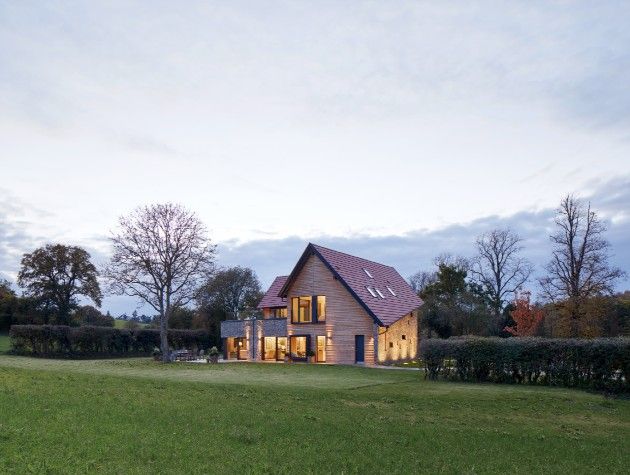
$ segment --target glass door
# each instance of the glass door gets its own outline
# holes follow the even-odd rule
[[[317,344],[317,349],[316,354],[317,362],[326,362],[326,336],[317,336],[316,342]]]

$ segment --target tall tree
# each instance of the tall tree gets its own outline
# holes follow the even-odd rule
[[[212,270],[216,246],[209,241],[206,228],[195,214],[176,204],[157,204],[138,208],[128,216],[121,217],[119,221],[120,231],[111,237],[114,252],[105,274],[113,293],[133,296],[148,304],[158,313],[160,322],[160,336],[163,361],[167,362],[169,357],[168,334],[168,321],[174,310],[186,306],[194,297],[201,281],[206,278]]]
[[[487,334],[488,326],[488,314],[487,301],[481,288],[477,284],[466,282],[467,271],[463,266],[456,263],[447,264],[442,261],[438,266],[435,281],[426,286],[424,290],[420,293],[420,297],[424,300],[424,304],[421,308],[422,326],[428,328],[430,338],[434,331],[440,338],[447,338],[453,335],[476,334]]]
[[[514,300],[520,288],[529,278],[533,269],[532,263],[518,255],[522,249],[520,237],[508,229],[495,229],[478,237],[476,241],[477,255],[472,261],[471,274],[472,279],[481,286],[488,295],[497,325],[497,330],[504,329],[504,322],[500,321],[502,312],[507,302]]]
[[[43,301],[47,307],[51,309],[56,318],[56,323],[65,324],[70,323],[70,313],[77,306],[79,297],[85,297],[90,299],[99,307],[101,303],[102,295],[98,280],[98,272],[90,260],[90,254],[80,247],[55,244],[36,249],[31,253],[24,254],[21,263],[21,269],[18,275],[18,284],[25,289],[26,295]]]
[[[10,282],[4,279],[0,279],[0,332],[8,331],[13,322],[17,297],[14,291],[12,290]]]
[[[213,307],[222,309],[229,318],[239,319],[245,317],[255,309],[258,302],[262,297],[261,285],[254,271],[249,268],[236,266],[234,267],[222,269],[216,272],[201,289],[199,302],[202,307]]]
[[[547,275],[539,281],[545,295],[552,301],[563,301],[569,318],[570,336],[579,336],[579,320],[581,316],[584,303],[589,297],[612,294],[615,282],[626,274],[619,269],[608,264],[610,244],[604,237],[606,227],[592,209],[590,203],[586,205],[576,198],[568,194],[562,201],[555,217],[555,223],[558,229],[550,238],[554,246],[551,260],[546,267]]]

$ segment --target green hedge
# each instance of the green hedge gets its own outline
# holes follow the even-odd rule
[[[46,325],[13,325],[10,330],[11,351],[15,354],[51,357],[126,356],[149,355],[155,347],[160,347],[160,337],[159,330],[153,329],[119,329],[108,327],[87,326],[77,327]],[[207,349],[215,344],[206,330],[174,330],[170,329],[168,333],[169,345],[174,349]]]
[[[487,382],[546,385],[583,388],[614,392],[630,392],[630,338],[570,339],[465,337],[445,339],[426,339],[421,342],[420,350],[428,379],[443,379],[474,382]]]

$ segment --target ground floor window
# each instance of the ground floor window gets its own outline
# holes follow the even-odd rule
[[[291,357],[294,359],[300,359],[307,360],[307,336],[290,336],[290,347]]]
[[[280,361],[284,359],[286,355],[287,337],[263,337],[263,360],[276,360]]]
[[[317,362],[326,362],[326,336],[317,336],[316,339],[317,346],[316,350],[316,354]]]
[[[248,359],[248,352],[247,339],[244,337],[230,337],[226,339],[226,353],[227,359]]]

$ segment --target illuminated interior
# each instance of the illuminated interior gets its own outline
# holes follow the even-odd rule
[[[290,336],[290,345],[291,357],[294,359],[301,359],[306,360],[307,356],[307,336]]]
[[[317,342],[316,356],[317,362],[326,362],[326,340],[327,340],[326,336],[317,336],[316,342]]]
[[[275,360],[279,361],[284,360],[286,355],[287,337],[264,337],[263,342],[263,360]]]
[[[291,300],[291,323],[317,323],[326,321],[326,296],[307,296],[293,297]]]
[[[285,306],[281,308],[275,308],[271,309],[271,317],[274,318],[287,318],[288,314],[288,310]]]
[[[310,323],[312,320],[312,312],[311,305],[312,297],[307,296],[305,297],[296,297],[292,298],[292,323]]]
[[[226,339],[227,359],[248,359],[248,352],[247,339],[243,337],[228,337]]]
[[[318,322],[322,322],[326,320],[326,297],[324,296],[317,296],[317,318]]]

